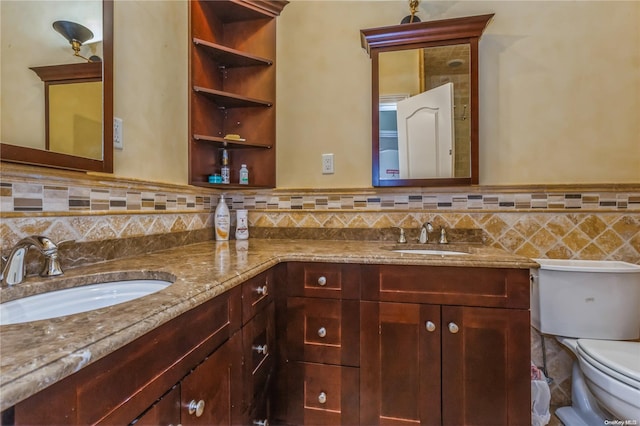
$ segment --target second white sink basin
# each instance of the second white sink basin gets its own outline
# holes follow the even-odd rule
[[[14,324],[54,318],[89,311],[122,303],[132,300],[157,292],[172,284],[170,281],[150,279],[114,281],[53,291],[10,301],[0,304],[0,325]]]
[[[458,251],[448,250],[426,249],[397,249],[391,251],[398,253],[414,254],[429,255],[438,255],[442,256],[457,255],[468,255],[469,253]]]

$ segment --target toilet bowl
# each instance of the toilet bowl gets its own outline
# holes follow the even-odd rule
[[[577,357],[576,367],[573,372],[572,383],[572,396],[573,406],[560,408],[556,414],[562,419],[575,414],[582,419],[584,423],[573,421],[564,422],[566,425],[581,424],[593,425],[598,424],[603,424],[605,419],[627,421],[631,424],[634,420],[640,424],[640,342],[612,341],[585,339],[572,339],[557,337],[558,341],[568,347]],[[592,406],[585,408],[585,399],[588,403],[589,398],[586,393],[592,396],[596,404],[591,403]],[[594,406],[601,409],[594,418],[587,413],[594,411]]]
[[[624,341],[638,339],[640,332],[640,266],[623,262],[535,259],[540,265],[540,270],[532,270],[531,303],[532,325],[542,333],[556,336],[557,340],[571,350],[577,357],[572,373],[572,406],[559,408],[555,413],[566,426],[616,424],[640,424],[640,342]]]

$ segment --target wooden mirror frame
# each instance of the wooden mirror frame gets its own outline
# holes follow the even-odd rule
[[[435,186],[471,185],[479,183],[479,101],[478,78],[478,46],[481,35],[494,14],[475,16],[381,27],[361,30],[361,45],[370,55],[372,62],[372,183],[374,187]],[[471,164],[470,177],[456,178],[392,179],[379,179],[379,151],[380,143],[379,120],[379,54],[384,52],[432,47],[438,47],[459,44],[470,44],[470,103],[469,110],[471,118],[470,141]]]
[[[91,171],[113,173],[113,34],[113,0],[103,0],[103,47],[102,70],[103,92],[103,155],[101,160],[86,158],[39,149],[18,146],[4,143],[0,143],[0,159],[4,161],[21,163],[73,170]]]

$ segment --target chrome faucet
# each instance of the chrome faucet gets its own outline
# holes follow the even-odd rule
[[[428,243],[429,236],[428,234],[429,232],[433,232],[433,226],[431,222],[425,222],[421,227],[420,233],[418,241],[419,243],[424,244]]]
[[[448,244],[448,241],[446,231],[444,227],[441,227],[439,242],[439,244]]]
[[[9,286],[21,283],[24,279],[26,275],[26,266],[25,259],[28,249],[33,246],[44,256],[44,264],[40,276],[46,277],[62,275],[63,273],[58,258],[58,246],[47,237],[34,235],[21,239],[13,248],[9,256],[6,260],[6,264],[2,270],[2,275],[1,277],[3,286]]]

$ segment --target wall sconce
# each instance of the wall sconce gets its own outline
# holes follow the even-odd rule
[[[65,38],[71,45],[75,56],[82,58],[89,62],[100,62],[101,58],[95,55],[87,58],[79,54],[80,50],[83,43],[93,38],[94,34],[89,29],[78,23],[67,21],[55,21],[53,24],[53,28]]]

